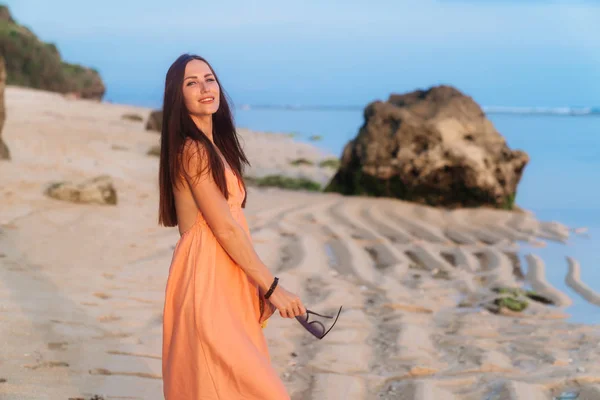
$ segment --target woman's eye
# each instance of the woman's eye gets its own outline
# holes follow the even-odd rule
[[[190,85],[197,83],[195,82],[190,82],[186,85],[188,86],[192,86]]]
[[[214,78],[210,78],[208,79],[207,80],[207,81],[212,82],[216,81],[215,80]]]

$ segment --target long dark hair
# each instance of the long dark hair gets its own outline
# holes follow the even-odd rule
[[[227,200],[229,196],[226,180],[224,163],[209,139],[193,122],[185,105],[182,88],[186,65],[192,60],[199,60],[205,62],[211,70],[220,88],[219,109],[212,115],[213,131],[213,141],[222,154],[232,170],[242,183],[245,192],[246,186],[243,180],[243,172],[244,164],[250,165],[239,142],[227,96],[212,66],[203,58],[197,55],[183,54],[171,65],[166,75],[163,105],[159,174],[159,188],[160,192],[159,209],[159,224],[170,227],[178,225],[176,212],[173,185],[180,184],[182,167],[184,146],[189,139],[201,150],[200,154],[208,156],[208,172],[212,174],[214,180]],[[241,206],[245,207],[246,195]],[[206,171],[197,171],[199,175]]]

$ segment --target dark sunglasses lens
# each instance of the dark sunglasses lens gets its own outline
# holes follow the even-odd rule
[[[317,321],[313,321],[308,324],[308,330],[314,335],[318,337],[322,336],[323,335],[325,331],[325,327],[321,323]]]
[[[302,324],[304,328],[312,334],[316,336],[322,336],[325,331],[325,327],[319,321],[315,321],[307,322],[308,317],[307,315],[303,315],[301,316],[297,316],[296,319]]]
[[[304,314],[302,315],[296,316],[295,318],[300,322],[306,322],[308,318],[308,314]]]

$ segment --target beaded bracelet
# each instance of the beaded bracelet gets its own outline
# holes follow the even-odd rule
[[[273,282],[271,286],[265,295],[265,299],[269,299],[269,298],[275,289],[277,285],[279,278],[277,277],[275,277]]]

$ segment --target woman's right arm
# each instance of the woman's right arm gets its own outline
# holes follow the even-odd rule
[[[208,159],[204,149],[189,142],[184,146],[183,163],[183,174],[190,187],[195,202],[217,240],[229,255],[259,286],[263,293],[266,293],[274,280],[274,276],[260,259],[244,229],[232,216],[228,203],[213,179],[212,174],[208,169]],[[268,299],[279,311],[281,316],[289,318],[304,314],[306,310],[298,296],[287,291],[279,285]]]

